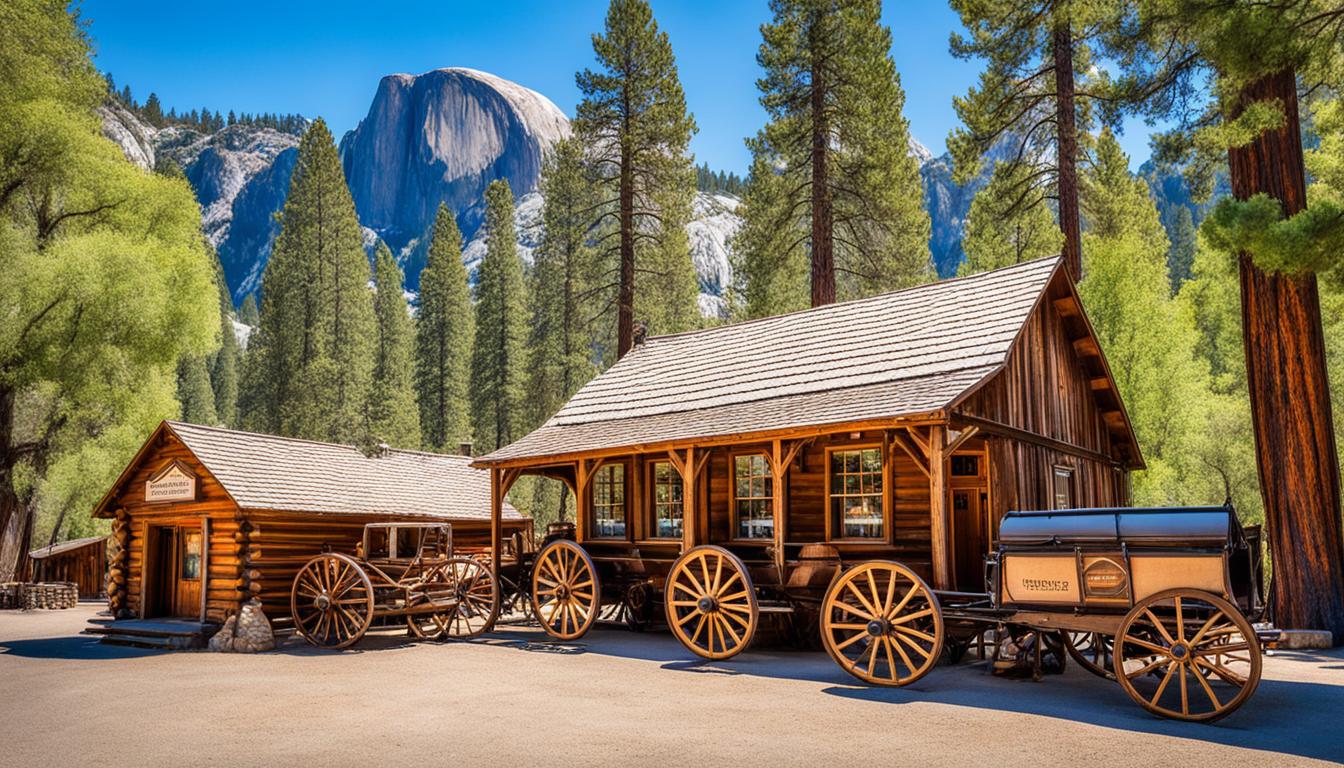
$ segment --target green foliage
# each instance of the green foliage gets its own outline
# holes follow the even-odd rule
[[[217,254],[214,263],[215,280],[220,296],[220,347],[215,353],[207,358],[210,382],[213,393],[217,423],[231,427],[237,424],[238,374],[240,349],[234,329],[232,313],[233,305]]]
[[[245,298],[239,310],[239,321],[254,328],[260,324],[260,316],[255,293],[249,293]]]
[[[1042,191],[1023,186],[1017,177],[1026,172],[1025,166],[1004,163],[997,164],[989,181],[973,198],[965,222],[962,245],[967,258],[958,269],[958,275],[967,275],[1008,266],[1032,259],[1060,253],[1063,236],[1049,207],[1042,200],[1026,201],[1020,195],[1039,196]]]
[[[376,290],[374,305],[377,328],[377,341],[374,354],[373,381],[368,410],[370,440],[394,447],[415,449],[421,446],[419,414],[414,390],[412,365],[414,332],[404,291],[404,275],[386,245],[380,241],[375,252],[374,274]]]
[[[244,424],[254,430],[310,439],[362,444],[368,439],[365,416],[371,389],[377,327],[368,284],[371,276],[356,215],[332,137],[324,122],[318,118],[303,136],[287,200],[280,216],[281,227],[263,277],[261,322],[250,343],[243,398]]]
[[[1243,201],[1228,197],[1219,200],[1201,226],[1201,231],[1209,245],[1233,258],[1239,253],[1249,253],[1258,267],[1265,271],[1290,273],[1329,272],[1339,266],[1344,247],[1344,207],[1338,199],[1325,198],[1312,201],[1307,208],[1285,219],[1280,201],[1262,193]]]
[[[178,362],[177,398],[181,406],[180,419],[190,423],[206,425],[214,425],[218,422],[214,400],[214,394],[210,383],[209,372],[205,358],[198,356],[183,356]]]
[[[41,515],[38,530],[50,530],[61,515],[83,527],[87,511],[116,476],[155,423],[179,412],[173,396],[179,357],[203,357],[213,350],[219,325],[217,297],[195,197],[186,182],[148,174],[128,163],[117,146],[102,137],[95,109],[106,86],[89,63],[87,45],[77,19],[58,3],[17,0],[0,5],[0,276],[0,531],[14,514]]]
[[[617,326],[624,330],[635,316],[645,320],[657,334],[685,330],[700,323],[697,305],[698,286],[685,231],[695,187],[695,172],[687,149],[696,124],[687,109],[668,35],[659,29],[645,0],[611,0],[603,33],[592,36],[599,69],[579,72],[575,80],[583,98],[577,107],[574,129],[585,149],[587,163],[600,195],[596,218],[599,276],[592,289],[617,311]],[[619,353],[623,355],[632,339],[618,338]]]
[[[697,190],[710,194],[723,193],[739,197],[745,192],[745,181],[735,173],[711,170],[707,163],[702,163],[695,167]]]
[[[804,309],[809,306],[810,261],[807,248],[790,246],[810,236],[809,224],[803,216],[792,215],[788,192],[790,180],[778,172],[763,151],[754,156],[744,198],[737,210],[742,219],[741,227],[731,240],[730,256],[734,281],[729,297],[729,315],[739,319],[751,319]]]
[[[440,204],[433,227],[426,265],[421,274],[416,325],[415,356],[415,390],[419,406],[423,448],[430,451],[456,452],[461,443],[471,441],[471,421],[468,407],[472,349],[475,327],[467,273],[461,257],[461,236],[451,210]]]
[[[765,75],[757,83],[770,122],[748,144],[754,158],[741,213],[745,226],[734,247],[742,253],[747,295],[740,302],[750,316],[781,311],[800,302],[790,298],[798,261],[817,248],[834,254],[836,299],[865,296],[927,280],[931,275],[928,243],[931,225],[923,205],[918,163],[909,153],[909,129],[903,111],[905,97],[891,55],[891,33],[881,24],[878,0],[846,0],[836,3],[807,0],[771,0],[772,20],[761,28],[763,41],[756,58]],[[763,298],[783,298],[782,306],[772,309]],[[766,285],[760,290],[749,287],[757,279]],[[805,282],[802,302],[810,299]]]
[[[487,250],[479,266],[476,293],[476,331],[472,356],[470,399],[475,440],[480,451],[489,452],[522,437],[526,416],[525,396],[527,321],[522,263],[517,253],[513,196],[507,182],[501,179],[491,183],[485,193],[486,212],[485,221]]]
[[[1197,231],[1194,225],[1193,217],[1188,207],[1181,205],[1176,208],[1174,224],[1169,234],[1171,245],[1168,251],[1168,271],[1173,293],[1179,290],[1183,283],[1192,277],[1194,257],[1197,247]]]

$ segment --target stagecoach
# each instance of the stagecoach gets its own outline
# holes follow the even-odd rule
[[[403,620],[413,634],[422,639],[468,638],[478,636],[492,626],[499,612],[499,590],[488,565],[475,558],[454,556],[451,525],[447,523],[416,523],[399,522],[367,524],[355,556],[329,551],[307,561],[294,579],[291,592],[291,611],[296,632],[314,646],[337,649],[357,643],[375,622],[387,623]]]

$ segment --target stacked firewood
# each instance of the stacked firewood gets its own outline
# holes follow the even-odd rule
[[[68,582],[38,583],[25,583],[11,582],[0,584],[0,609],[21,609],[25,610],[46,609],[64,609],[74,607],[78,601],[78,589],[76,584]]]

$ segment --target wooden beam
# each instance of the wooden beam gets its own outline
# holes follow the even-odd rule
[[[902,449],[912,460],[915,465],[927,478],[930,474],[930,471],[926,454],[920,451],[904,437],[898,429],[888,432],[891,443]]]
[[[920,450],[927,460],[930,456],[930,449],[931,451],[930,441],[926,436],[922,435],[917,427],[907,427],[906,431],[909,437]]]
[[[950,509],[946,479],[947,463],[946,438],[945,427],[932,426],[929,433],[930,503],[930,530],[934,588],[940,590],[949,590],[952,585],[949,534],[951,526]]]
[[[784,565],[785,517],[784,510],[784,486],[787,464],[783,462],[784,450],[781,440],[775,439],[771,445],[771,450],[768,456],[772,477],[773,551],[773,560],[780,583],[783,583]]]
[[[1100,348],[1096,340],[1093,336],[1089,335],[1072,341],[1072,346],[1079,355],[1084,358],[1097,357],[1101,356]]]
[[[203,516],[202,523],[202,549],[200,566],[201,586],[200,622],[205,623],[208,605],[209,585],[211,521],[208,514]]]
[[[1098,377],[1094,377],[1090,379],[1090,388],[1094,391],[1110,390],[1112,387],[1109,377],[1103,376]]]
[[[499,584],[499,574],[502,555],[502,544],[503,534],[502,529],[503,475],[506,470],[495,468],[490,471],[491,483],[491,573],[495,584]]]
[[[980,429],[976,426],[972,425],[961,430],[951,441],[945,449],[945,454],[950,455],[960,448],[965,442],[976,435]]]
[[[983,433],[994,434],[1058,451],[1069,455],[1119,467],[1124,463],[1114,457],[1074,444],[1062,441],[985,418],[957,412],[950,417],[953,423],[978,426]]]

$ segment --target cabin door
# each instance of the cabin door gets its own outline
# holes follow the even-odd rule
[[[200,614],[202,553],[204,544],[201,525],[155,526],[149,540],[153,548],[153,588],[150,617],[198,618]]]
[[[952,531],[955,583],[955,589],[961,591],[981,592],[986,590],[984,575],[984,558],[988,550],[986,510],[987,506],[986,492],[978,487],[951,488]]]

